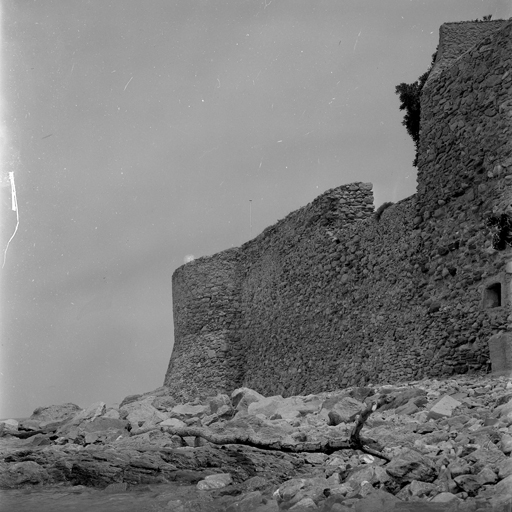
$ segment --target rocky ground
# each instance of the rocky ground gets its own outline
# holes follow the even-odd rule
[[[140,485],[174,482],[197,485],[198,498],[194,503],[169,499],[166,508],[177,512],[196,510],[215,510],[250,512],[304,511],[309,510],[344,512],[427,511],[512,511],[512,380],[487,376],[460,376],[446,381],[426,380],[393,386],[379,385],[341,390],[314,395],[283,398],[279,396],[265,397],[247,388],[236,389],[231,396],[221,395],[184,404],[177,403],[165,386],[147,394],[126,397],[117,410],[99,402],[86,409],[70,404],[38,408],[29,419],[0,421],[0,488],[7,489],[34,486],[62,485],[77,492],[88,487],[106,488],[106,492],[125,491]],[[369,413],[360,433],[366,452],[346,448],[363,410]]]

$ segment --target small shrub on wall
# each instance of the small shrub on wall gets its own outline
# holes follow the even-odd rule
[[[437,54],[437,48],[436,51],[432,56],[432,60],[428,70],[424,73],[414,82],[410,84],[404,83],[397,85],[395,91],[401,101],[400,110],[406,110],[402,123],[406,128],[407,132],[413,140],[416,151],[413,166],[417,167],[418,159],[420,124],[421,111],[420,110],[420,102],[421,92],[433,67]]]

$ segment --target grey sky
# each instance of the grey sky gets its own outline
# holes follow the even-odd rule
[[[126,395],[161,386],[172,348],[171,274],[190,253],[197,257],[242,244],[249,239],[249,199],[252,203],[253,236],[331,187],[354,181],[373,181],[377,206],[415,193],[414,148],[403,126],[395,86],[402,81],[411,82],[427,69],[438,41],[438,28],[443,22],[475,19],[491,13],[495,19],[512,17],[509,2],[472,0],[249,0],[151,0],[4,0],[2,7],[2,119],[8,135],[2,139],[2,248],[15,228],[16,214],[12,213],[8,172],[15,171],[20,223],[1,273],[2,301],[0,417],[29,415],[36,406],[69,401],[84,406],[96,401],[118,402]]]

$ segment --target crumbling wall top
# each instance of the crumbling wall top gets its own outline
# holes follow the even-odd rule
[[[439,30],[439,44],[436,59],[432,70],[427,81],[426,86],[444,70],[451,66],[458,58],[486,37],[503,27],[509,20],[495,20],[497,21],[475,22],[466,21],[462,22],[444,23]]]

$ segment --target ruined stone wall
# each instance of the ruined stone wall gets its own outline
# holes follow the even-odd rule
[[[246,359],[244,384],[267,393],[293,394],[323,383],[325,369],[339,356],[339,337],[344,327],[343,317],[340,313],[346,279],[343,273],[343,262],[362,257],[357,253],[356,245],[350,246],[341,234],[351,225],[354,230],[373,214],[373,196],[370,184],[356,183],[328,191],[308,206],[290,215],[268,234],[242,247],[246,257],[244,261],[244,277],[241,293],[244,326],[243,337],[246,348]]]
[[[438,76],[443,70],[451,66],[456,59],[486,38],[504,26],[508,22],[505,20],[496,20],[487,22],[462,22],[446,23],[441,26],[439,32],[439,42],[436,59],[428,80],[432,80]]]
[[[238,249],[203,258],[179,268],[173,278],[176,345],[165,381],[187,387],[204,383],[210,390],[247,385],[265,394],[291,394],[315,392],[345,386],[489,370],[488,340],[492,334],[512,331],[511,300],[511,248],[493,249],[493,232],[487,224],[489,217],[512,213],[512,35],[512,22],[507,22],[460,56],[428,82],[423,92],[417,194],[386,209],[379,218],[374,217],[370,185],[357,183],[328,191],[307,206],[295,212]],[[215,351],[215,356],[208,360],[208,350]]]
[[[229,249],[211,257],[194,260],[179,268],[174,272],[172,280],[175,343],[164,383],[171,387],[176,395],[194,396],[210,390],[226,391],[235,388],[241,377],[237,372],[243,368],[240,359],[243,352],[239,335],[240,307],[238,269],[239,249]]]
[[[438,209],[440,200],[446,202],[465,193],[474,185],[480,185],[480,192],[497,184],[496,180],[508,173],[504,170],[511,165],[512,142],[510,133],[511,119],[510,112],[512,97],[512,43],[511,32],[512,22],[508,22],[500,29],[484,39],[457,59],[434,80],[429,80],[422,92],[421,107],[422,116],[420,138],[418,180],[418,194],[425,211]]]

